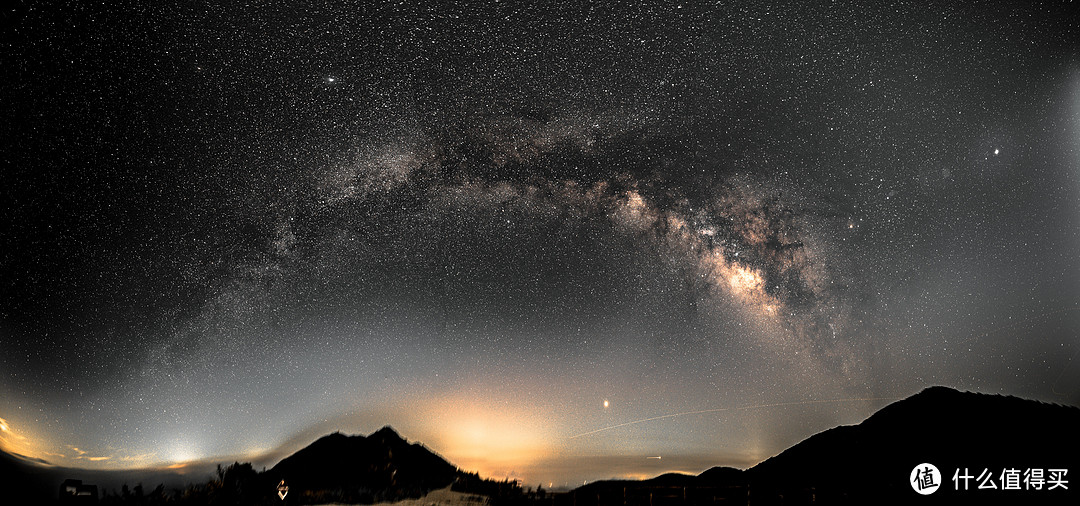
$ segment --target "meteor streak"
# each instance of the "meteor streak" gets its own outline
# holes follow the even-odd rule
[[[899,400],[899,397],[875,397],[873,398],[856,398],[821,400],[800,401],[794,402],[763,404],[747,406],[709,409],[683,412],[652,417],[626,422],[578,434],[569,437],[566,439],[573,439],[606,431],[627,426],[658,420],[690,415],[731,411],[756,409],[774,407],[828,403],[850,402],[884,400]]]

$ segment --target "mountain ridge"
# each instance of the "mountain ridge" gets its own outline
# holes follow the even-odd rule
[[[746,470],[718,466],[694,475],[667,473],[645,480],[611,480],[594,482],[549,499],[552,506],[700,506],[717,504],[785,504],[1014,504],[1080,504],[1075,485],[1068,483],[1068,489],[1018,490],[983,490],[973,482],[963,491],[953,477],[953,472],[976,475],[985,468],[1001,474],[1005,469],[1063,469],[1075,474],[1080,467],[1080,455],[1070,449],[1080,447],[1080,408],[1002,395],[964,392],[945,387],[931,387],[881,408],[860,423],[834,427],[815,434]],[[422,444],[409,442],[388,424],[367,436],[331,432],[286,457],[264,473],[256,473],[249,464],[237,464],[225,470],[223,482],[241,483],[235,489],[267,491],[284,479],[296,495],[364,502],[421,496],[424,492],[449,485],[472,486],[480,477],[462,471]],[[55,492],[60,473],[76,473],[76,469],[45,469],[24,457],[0,452],[0,474],[12,498],[29,497]],[[917,495],[908,477],[915,467],[930,462],[940,470],[940,489],[928,496]]]
[[[815,434],[746,470],[714,466],[696,476],[685,475],[682,495],[663,496],[664,480],[596,482],[574,490],[575,506],[604,505],[633,506],[646,503],[652,506],[706,504],[720,496],[734,504],[747,504],[753,495],[755,504],[866,504],[904,504],[918,500],[921,504],[1006,504],[1024,501],[1033,504],[1079,504],[1075,491],[1023,490],[981,490],[972,483],[963,491],[959,481],[953,483],[953,473],[966,469],[974,475],[985,469],[1000,473],[1006,469],[1057,468],[1074,470],[1080,468],[1080,457],[1062,448],[1079,448],[1080,408],[1004,395],[963,392],[943,386],[933,386],[881,408],[858,424],[837,426]],[[932,495],[920,496],[908,481],[910,473],[922,463],[933,463],[942,473],[939,489]],[[1062,435],[1061,441],[1030,442],[1024,436],[1054,434]]]
[[[458,475],[458,469],[443,458],[422,445],[406,441],[391,426],[387,425],[367,436],[351,435],[335,432],[322,437],[278,462],[266,474],[275,480],[284,480],[291,486],[299,489],[318,490],[336,489],[351,490],[359,494],[370,494],[376,497],[384,496],[412,495],[449,485]]]

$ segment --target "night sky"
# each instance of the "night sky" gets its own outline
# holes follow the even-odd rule
[[[615,476],[640,477],[726,465],[746,468],[827,427],[858,422],[886,404],[932,385],[1080,404],[1080,19],[1069,2],[922,2],[660,3],[653,7],[500,2],[470,5],[336,2],[304,8],[268,2],[72,5],[24,2],[3,11],[0,64],[0,449],[66,466],[113,469],[252,460],[268,465],[330,431],[366,434],[388,424],[467,470],[558,486]]]

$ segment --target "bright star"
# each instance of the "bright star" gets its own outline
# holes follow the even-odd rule
[[[999,149],[995,149],[994,151],[994,155],[996,156],[999,155]]]

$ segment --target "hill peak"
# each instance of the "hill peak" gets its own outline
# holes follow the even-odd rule
[[[385,426],[367,436],[356,435],[350,436],[337,432],[324,436],[308,446],[285,458],[269,471],[275,479],[286,479],[292,486],[309,490],[344,490],[377,492],[391,498],[396,494],[444,487],[452,482],[458,470],[442,458],[419,444],[410,444],[390,426]]]
[[[387,425],[372,433],[368,438],[374,438],[388,440],[399,440],[404,441],[404,437],[403,439],[398,432],[389,425]]]

